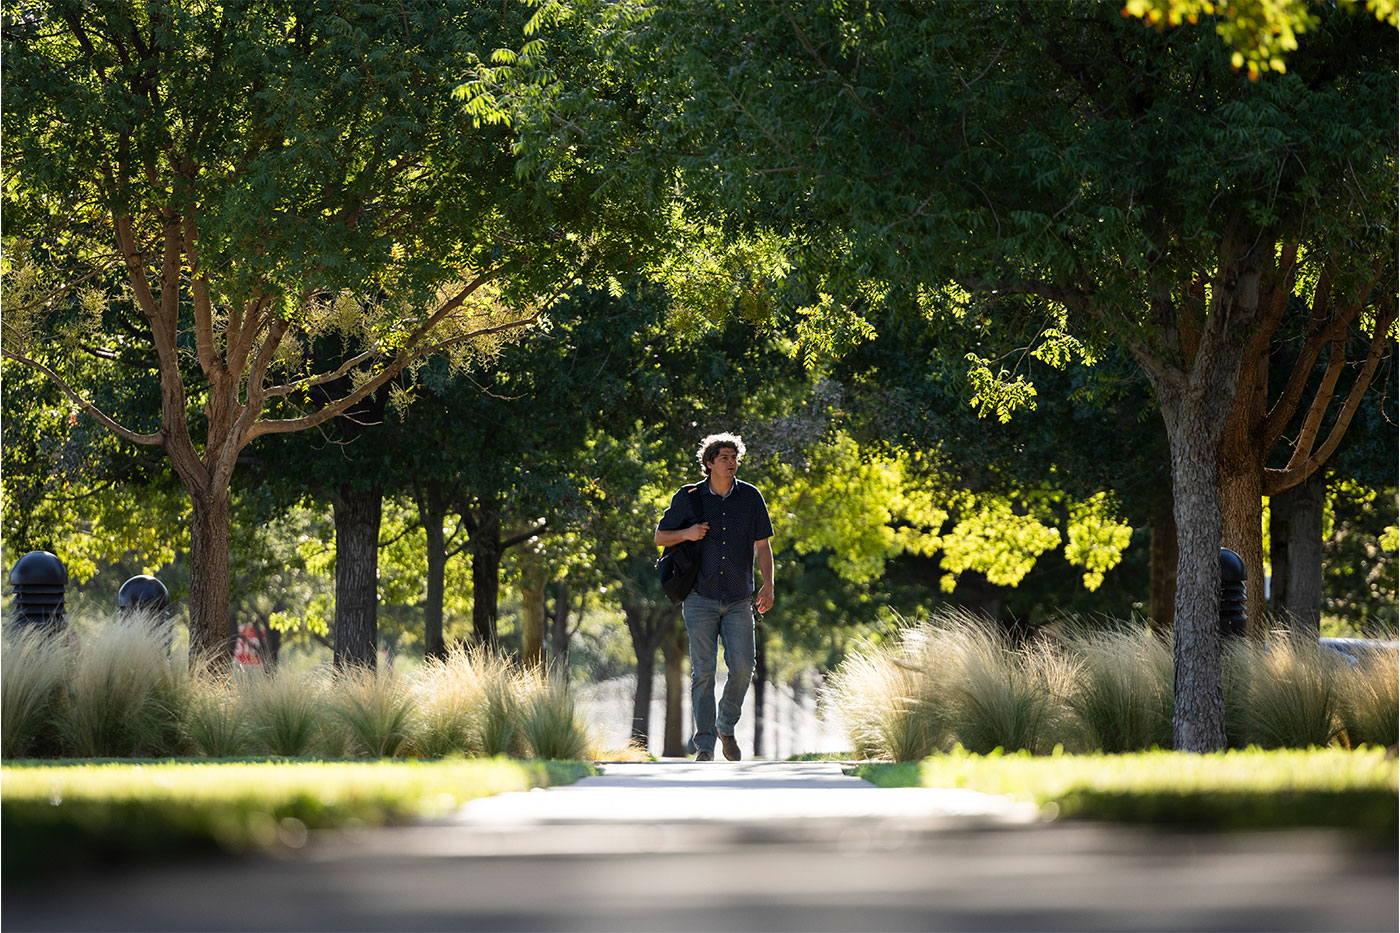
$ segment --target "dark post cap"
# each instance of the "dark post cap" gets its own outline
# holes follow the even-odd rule
[[[21,557],[14,565],[9,576],[9,585],[20,587],[42,586],[49,587],[65,587],[68,581],[68,574],[65,564],[55,555],[46,551],[32,551]]]
[[[1230,549],[1221,547],[1220,552],[1220,564],[1222,583],[1238,583],[1246,580],[1246,571],[1242,558],[1237,553]]]
[[[128,579],[121,587],[117,595],[117,605],[120,610],[140,607],[162,609],[169,605],[169,596],[167,588],[155,577],[147,575],[138,575]]]

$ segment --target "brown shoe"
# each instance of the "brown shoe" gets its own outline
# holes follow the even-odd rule
[[[736,761],[740,760],[742,756],[740,748],[734,736],[730,735],[719,734],[719,737],[725,758],[730,761]]]
[[[701,750],[696,754],[695,761],[698,762],[706,762],[715,760],[712,751]]]

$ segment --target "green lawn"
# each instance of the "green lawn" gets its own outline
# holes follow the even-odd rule
[[[1400,763],[1382,748],[1265,751],[1253,748],[1207,755],[1160,751],[1118,755],[974,755],[960,751],[911,763],[855,765],[852,772],[880,786],[958,787],[1032,800],[1059,817],[1080,817],[1233,830],[1318,826],[1346,828],[1393,840],[1397,831],[1397,785]]]
[[[320,761],[275,759],[259,761],[183,761],[58,763],[40,762],[9,763],[0,769],[0,824],[5,842],[0,857],[6,881],[39,877],[105,862],[176,857],[195,852],[242,851],[303,844],[308,830],[389,823],[443,815],[466,800],[499,793],[569,783],[596,771],[589,763],[497,759],[420,761]]]

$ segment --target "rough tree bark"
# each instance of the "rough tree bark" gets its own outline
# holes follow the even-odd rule
[[[567,670],[570,641],[577,627],[571,629],[570,620],[574,613],[573,607],[572,590],[566,582],[561,580],[556,582],[553,587],[554,593],[553,608],[549,614],[548,657],[551,668],[559,670]],[[581,595],[577,615],[581,620],[584,610],[584,598]]]
[[[382,489],[376,485],[362,490],[344,484],[333,499],[336,540],[335,624],[333,658],[336,668],[342,669],[352,666],[377,667],[378,548],[382,511]]]
[[[1209,283],[1198,281],[1180,295],[1154,295],[1150,312],[1154,325],[1150,343],[1137,336],[1129,340],[1130,349],[1152,384],[1160,404],[1170,447],[1174,519],[1177,527],[1178,569],[1173,624],[1174,684],[1173,746],[1182,751],[1205,752],[1223,749],[1226,745],[1219,624],[1220,578],[1219,557],[1223,528],[1219,488],[1220,445],[1230,416],[1248,334],[1258,314],[1262,270],[1272,257],[1274,238],[1235,219],[1221,238],[1219,266]]]
[[[229,495],[226,487],[223,491],[213,490],[198,496],[192,495],[190,607],[191,629],[191,662],[202,656],[217,665],[226,665],[230,660],[236,627],[229,613],[230,586],[228,541],[231,528]],[[217,629],[209,621],[222,619],[224,624]]]

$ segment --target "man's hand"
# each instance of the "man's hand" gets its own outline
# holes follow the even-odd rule
[[[698,523],[681,529],[665,530],[658,530],[654,536],[654,540],[657,545],[663,547],[671,547],[686,541],[701,541],[706,535],[709,528],[709,523]]]
[[[774,604],[774,567],[773,556],[770,539],[763,539],[755,542],[755,550],[759,572],[762,576],[764,582],[755,601],[755,607],[760,614],[766,613]]]

